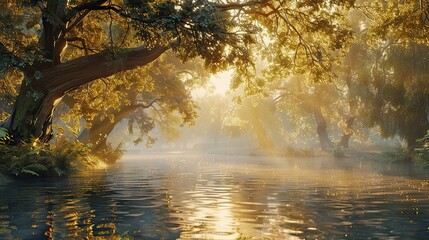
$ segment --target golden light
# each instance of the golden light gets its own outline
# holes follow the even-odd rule
[[[209,95],[218,95],[225,96],[228,92],[230,88],[230,84],[233,74],[233,70],[229,70],[221,72],[220,72],[216,74],[212,74],[206,88],[199,88],[195,90],[192,91],[192,94],[195,98],[202,97]]]
[[[214,87],[214,92],[215,94],[226,95],[230,88],[230,84],[233,74],[233,70],[227,70],[229,71],[225,71],[212,75],[210,79],[210,85],[211,83]]]

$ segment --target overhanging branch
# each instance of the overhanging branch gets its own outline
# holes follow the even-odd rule
[[[62,95],[65,93],[78,87],[98,79],[108,77],[116,73],[137,68],[137,67],[146,65],[155,60],[163,53],[170,48],[159,45],[151,49],[149,49],[143,46],[125,49],[116,55],[120,56],[116,59],[110,59],[109,54],[105,52],[85,56],[63,63],[42,71],[42,78],[36,83],[38,88],[43,91],[52,92]]]

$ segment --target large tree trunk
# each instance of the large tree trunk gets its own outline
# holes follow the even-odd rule
[[[14,139],[13,143],[17,144],[22,141],[29,142],[34,138],[38,139],[39,141],[46,142],[50,140],[52,136],[52,113],[58,103],[64,95],[66,93],[88,83],[100,78],[108,77],[119,72],[133,69],[147,64],[155,60],[169,48],[158,46],[151,49],[140,47],[126,49],[118,55],[123,57],[119,59],[108,60],[110,56],[106,53],[100,53],[78,58],[65,63],[59,64],[46,69],[41,70],[41,78],[37,80],[33,80],[29,83],[23,82],[11,116],[4,126],[8,128]]]
[[[344,130],[343,134],[340,141],[338,145],[343,147],[345,148],[349,148],[349,143],[351,136],[352,138],[353,132],[353,126],[355,119],[355,117],[349,117],[346,121],[346,130]]]
[[[329,150],[332,146],[332,143],[330,139],[329,138],[327,130],[327,124],[325,119],[321,111],[320,106],[316,107],[316,105],[313,110],[313,111],[317,125],[317,132],[319,139],[321,150],[325,151]]]
[[[50,140],[52,136],[52,113],[62,96],[51,93],[45,93],[35,89],[32,89],[30,85],[23,83],[16,101],[11,116],[3,126],[8,129],[13,139],[12,144],[19,144],[21,141],[25,142],[29,142],[34,138],[38,138],[41,142],[46,142]]]
[[[355,92],[352,87],[352,75],[351,70],[350,68],[344,79],[347,87],[348,89],[348,95],[349,113],[346,119],[346,125],[344,130],[343,128],[343,135],[338,145],[343,147],[345,148],[349,148],[349,143],[351,138],[353,134],[353,128],[354,122],[356,118],[356,112],[358,103]]]

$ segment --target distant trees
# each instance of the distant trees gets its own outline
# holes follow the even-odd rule
[[[427,28],[428,3],[420,1],[409,1],[401,3],[394,1],[359,1],[354,7],[337,13],[345,17],[335,19],[338,21],[342,20],[350,26],[350,30],[343,29],[344,38],[331,39],[327,41],[322,40],[313,53],[321,53],[329,62],[317,61],[318,57],[307,59],[297,51],[289,51],[294,58],[289,58],[282,46],[273,44],[266,55],[268,70],[262,72],[262,77],[254,77],[256,83],[258,79],[267,79],[271,84],[266,84],[263,91],[267,91],[267,98],[275,98],[279,105],[277,111],[289,112],[288,118],[297,121],[297,128],[308,129],[309,118],[303,117],[313,115],[317,134],[322,150],[328,150],[333,143],[327,129],[335,125],[343,132],[336,145],[347,147],[352,136],[356,131],[357,122],[368,128],[374,128],[387,138],[397,136],[405,140],[410,150],[414,147],[417,139],[422,138],[429,126],[427,65],[428,53],[427,48],[428,40],[426,32]],[[354,39],[346,38],[348,31],[353,32]],[[336,43],[340,44],[338,50],[328,47]],[[277,41],[283,37],[289,40],[285,34],[280,34],[276,37]],[[313,82],[324,82],[321,84],[307,84],[309,79]],[[304,34],[298,37],[305,40],[308,36]],[[316,38],[325,39],[316,33]],[[297,76],[302,76],[297,81]],[[309,48],[303,53],[313,48]]]
[[[261,107],[263,102],[273,102],[273,108],[261,109],[256,110],[266,119],[269,109],[278,112],[284,112],[283,117],[289,118],[289,123],[281,129],[272,132],[293,135],[292,131],[296,133],[301,129],[303,134],[297,137],[302,140],[310,135],[318,137],[321,149],[327,150],[333,145],[328,133],[328,121],[324,115],[328,112],[332,118],[328,103],[333,101],[330,95],[336,91],[323,92],[327,89],[324,84],[335,79],[334,69],[341,54],[348,46],[352,38],[352,32],[346,23],[346,15],[349,9],[354,5],[354,1],[331,2],[327,1],[309,1],[305,3],[292,1],[283,4],[293,6],[277,15],[275,9],[266,13],[266,18],[261,23],[266,39],[261,39],[262,48],[254,50],[261,60],[252,74],[245,74],[238,72],[232,85],[238,87],[240,82],[246,82],[244,92],[248,94],[261,93],[266,100],[260,99],[258,107]],[[272,140],[266,137],[269,130],[273,125],[267,124],[264,131],[260,130],[256,131],[259,137],[261,146],[273,147]],[[256,123],[258,118],[256,114],[254,117],[247,116],[244,120]],[[309,127],[310,120],[314,124],[314,128]],[[285,145],[276,140],[277,145]],[[322,83],[313,85],[314,81]],[[289,134],[285,129],[289,129]],[[296,17],[293,13],[297,13]]]
[[[353,84],[351,89],[354,93],[358,102],[361,106],[357,114],[363,120],[367,127],[377,127],[383,137],[391,137],[398,136],[405,140],[410,149],[415,147],[417,139],[422,138],[429,127],[428,111],[429,99],[428,57],[429,53],[427,31],[427,25],[428,3],[424,1],[409,1],[405,2],[387,1],[370,1],[361,6],[362,17],[354,24],[364,26],[353,45],[349,59],[351,75]]]
[[[373,58],[368,60],[371,65],[367,67],[369,73],[360,72],[361,76],[355,87],[360,88],[359,95],[359,99],[363,107],[359,111],[367,126],[378,126],[383,137],[391,137],[398,136],[404,139],[410,148],[414,147],[417,139],[422,138],[429,127],[427,116],[429,82],[427,67],[428,62],[427,57],[429,53],[427,46],[411,44],[407,47],[397,46],[390,46],[382,52],[377,50],[373,50]]]

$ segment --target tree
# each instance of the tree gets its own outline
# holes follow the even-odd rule
[[[427,69],[428,44],[427,29],[428,3],[424,1],[406,1],[402,2],[392,1],[374,1],[368,2],[364,1],[361,5],[357,6],[367,18],[359,23],[363,28],[358,41],[354,44],[355,60],[351,61],[355,67],[353,75],[356,80],[354,84],[358,98],[363,107],[359,110],[359,115],[362,116],[367,126],[372,127],[378,127],[383,137],[391,137],[398,136],[405,140],[409,148],[414,148],[417,139],[422,138],[429,127],[428,110],[429,104],[427,78],[428,74]]]
[[[24,141],[28,142],[33,136],[44,142],[51,140],[52,134],[52,112],[65,94],[97,79],[108,77],[117,73],[134,69],[152,62],[169,49],[173,50],[181,59],[185,60],[200,56],[204,59],[206,67],[213,71],[224,68],[229,63],[245,64],[248,60],[246,50],[249,40],[249,32],[255,29],[244,21],[236,22],[228,11],[260,3],[251,1],[245,4],[222,4],[206,1],[114,1],[100,0],[86,1],[47,0],[43,1],[2,2],[0,7],[6,10],[0,19],[2,33],[0,39],[1,68],[4,76],[15,73],[22,77],[13,112],[3,126],[7,128],[13,137],[15,144]]]
[[[251,89],[246,92],[259,92],[264,83],[286,78],[292,75],[308,74],[309,79],[316,82],[331,81],[335,76],[331,70],[338,60],[342,50],[346,49],[352,38],[352,32],[346,23],[345,14],[354,5],[354,1],[328,1],[310,0],[308,1],[277,1],[258,11],[257,19],[262,29],[262,33],[259,39],[260,45],[256,45],[257,49],[252,49],[255,55],[265,62],[265,67],[255,74],[247,72],[239,72],[234,79],[233,87],[238,87],[243,81],[247,81],[246,88]]]
[[[281,82],[275,83],[272,89],[276,104],[280,112],[284,112],[286,115],[284,121],[287,128],[287,134],[299,139],[307,138],[313,138],[316,133],[321,150],[326,151],[330,149],[333,144],[329,133],[337,124],[339,118],[338,109],[341,105],[340,97],[338,92],[332,84],[328,83],[315,83],[305,79],[306,75],[292,77],[286,80],[277,80]]]
[[[429,127],[429,123],[427,119],[427,108],[429,100],[428,95],[429,91],[427,65],[428,63],[426,57],[429,52],[427,46],[412,44],[406,48],[399,46],[384,49],[382,56],[377,56],[372,60],[377,63],[370,67],[371,75],[363,72],[358,87],[367,91],[360,91],[359,98],[365,107],[361,113],[365,120],[368,126],[378,126],[383,137],[391,137],[398,136],[405,140],[409,148],[413,148],[416,144],[416,140],[424,136],[425,132]],[[381,55],[381,49],[377,52]]]
[[[234,127],[242,130],[243,132],[252,134],[256,139],[259,147],[263,149],[269,149],[275,147],[281,135],[282,130],[278,115],[276,113],[276,107],[273,100],[260,95],[251,95],[241,100],[241,101],[230,114],[229,121],[225,124],[230,128]]]

